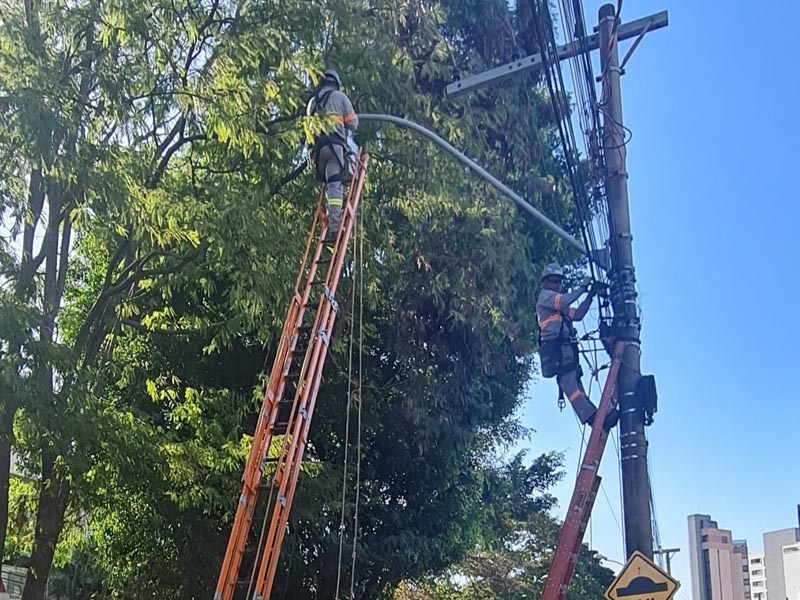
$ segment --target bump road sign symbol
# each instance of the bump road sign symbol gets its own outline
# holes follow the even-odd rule
[[[607,600],[671,600],[680,586],[679,582],[659,568],[639,552],[635,552],[613,582],[606,591],[605,596]]]

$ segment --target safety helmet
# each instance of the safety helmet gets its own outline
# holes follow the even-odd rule
[[[323,75],[323,79],[335,82],[337,88],[341,88],[342,84],[341,79],[337,71],[331,68],[326,70]]]
[[[563,269],[559,264],[555,263],[550,263],[544,267],[540,279],[540,284],[545,278],[554,276],[558,277],[563,278]]]

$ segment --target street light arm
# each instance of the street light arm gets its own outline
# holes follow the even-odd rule
[[[602,554],[596,553],[594,557],[600,562],[609,562],[617,564],[623,567],[625,566],[625,564],[619,561],[610,558]]]
[[[509,198],[516,204],[557,235],[570,246],[585,256],[589,255],[585,246],[554,222],[482,167],[450,144],[434,132],[418,124],[400,117],[383,114],[364,113],[358,115],[359,120],[368,121],[379,121],[388,122],[414,131],[424,136],[441,148]]]

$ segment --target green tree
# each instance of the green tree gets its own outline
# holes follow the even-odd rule
[[[303,64],[286,62],[282,40],[301,40],[303,14],[271,18],[262,6],[246,12],[243,6],[223,2],[152,3],[83,1],[75,2],[3,2],[0,68],[3,168],[3,220],[9,231],[2,248],[2,387],[3,401],[0,416],[0,518],[8,521],[9,457],[12,445],[26,459],[29,469],[40,477],[27,600],[41,597],[72,493],[89,494],[101,483],[85,479],[101,446],[118,443],[124,419],[108,401],[106,369],[122,327],[159,328],[159,314],[136,315],[136,301],[151,295],[169,295],[168,278],[209,253],[220,252],[225,233],[238,240],[227,250],[234,255],[250,240],[231,230],[253,216],[246,202],[218,205],[213,201],[222,190],[197,191],[192,181],[198,170],[213,168],[213,154],[248,156],[265,153],[270,142],[277,151],[272,172],[282,169],[280,157],[286,144],[301,138],[300,132],[256,135],[274,113],[290,112],[297,105],[293,92],[303,85]],[[259,321],[268,284],[255,294],[244,276],[237,280],[232,297]],[[247,72],[258,72],[262,61],[277,67],[251,87]],[[213,328],[222,339],[238,324],[225,321]],[[202,161],[195,157],[193,148],[206,142],[211,146]],[[0,548],[5,546],[5,527],[1,527]],[[276,27],[262,27],[267,17]]]
[[[310,220],[313,194],[308,177],[284,187],[304,134],[296,119],[315,72],[329,60],[340,65],[358,109],[403,114],[436,128],[568,226],[573,223],[545,98],[529,78],[454,104],[441,93],[455,71],[489,65],[536,46],[523,14],[512,14],[504,3],[330,2],[319,4],[209,1],[135,3],[129,0],[19,3],[4,1],[0,64],[3,212],[11,232],[0,258],[6,280],[1,299],[3,405],[0,409],[0,518],[7,521],[7,458],[12,444],[40,479],[27,599],[40,598],[69,511],[88,511],[90,533],[85,560],[110,597],[188,597],[208,595],[225,541],[223,516],[231,511],[247,441],[241,426],[280,326],[298,258],[296,248]],[[512,416],[531,372],[535,319],[531,306],[540,263],[566,255],[558,242],[439,153],[406,133],[365,128],[362,137],[374,156],[365,201],[365,304],[361,531],[356,575],[359,597],[374,598],[402,581],[459,561],[506,518],[485,489],[493,479],[493,452],[520,434]],[[313,427],[313,440],[285,553],[284,587],[292,598],[312,598],[335,583],[342,461],[346,376],[346,343],[337,343],[332,354]],[[341,298],[348,298],[352,274],[343,281]],[[520,117],[539,126],[518,127]],[[350,330],[345,316],[337,335]]]

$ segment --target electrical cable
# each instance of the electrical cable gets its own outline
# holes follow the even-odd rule
[[[358,522],[360,493],[362,442],[362,409],[363,405],[362,396],[363,362],[363,299],[364,277],[364,235],[363,210],[360,214],[360,222],[359,255],[354,273],[359,272],[359,340],[358,393],[358,408],[357,413],[358,421],[357,436],[356,481],[355,485],[354,522],[350,598],[354,600],[355,577],[358,535]]]
[[[348,363],[346,417],[343,466],[342,498],[341,514],[339,530],[339,547],[336,588],[334,598],[338,600],[340,591],[342,571],[345,524],[348,458],[350,435],[350,418],[352,398],[352,379],[355,318],[355,310],[356,288],[354,276],[353,281],[350,308],[350,338]],[[359,224],[355,220],[355,225]]]

